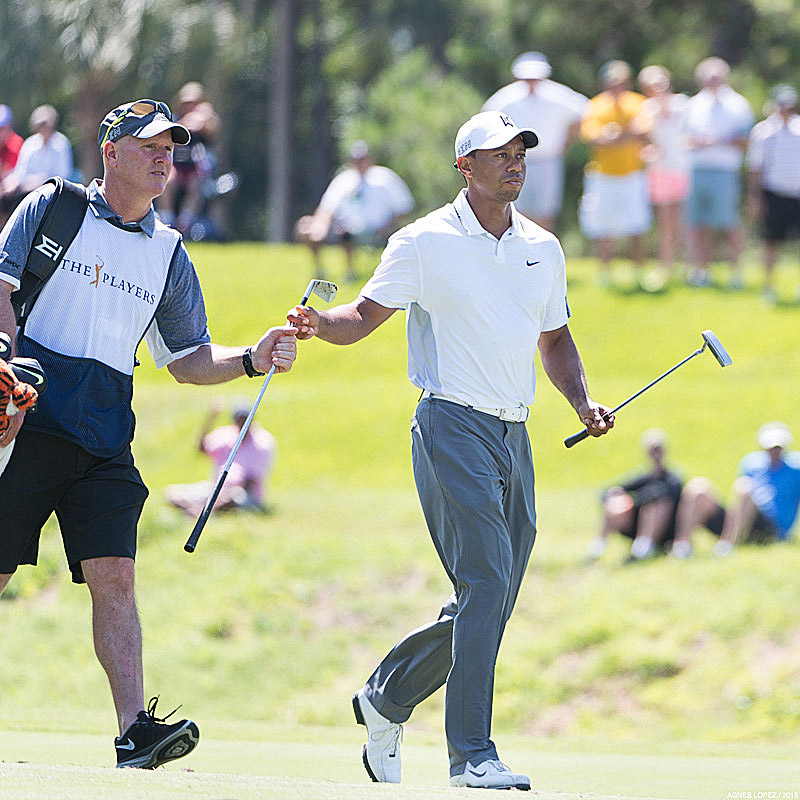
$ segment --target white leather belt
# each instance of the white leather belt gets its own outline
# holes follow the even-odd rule
[[[529,409],[524,406],[520,406],[505,408],[491,408],[477,407],[453,397],[427,391],[423,392],[423,398],[441,399],[497,418],[502,421],[511,422],[526,422],[529,415]]]

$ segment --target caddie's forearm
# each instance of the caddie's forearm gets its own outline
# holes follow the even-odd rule
[[[205,385],[222,383],[243,376],[245,372],[242,357],[245,347],[227,347],[213,343],[208,345],[203,345],[191,354],[168,365],[168,370],[178,383]]]

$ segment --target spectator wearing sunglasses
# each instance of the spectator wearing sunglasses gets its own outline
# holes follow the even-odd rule
[[[15,445],[0,482],[4,513],[0,546],[0,592],[21,564],[36,564],[40,528],[55,511],[74,583],[87,583],[92,601],[95,650],[108,678],[121,732],[116,741],[117,767],[153,768],[191,753],[200,738],[197,724],[186,719],[170,723],[156,716],[156,698],[144,705],[141,627],[135,607],[134,574],[138,521],[148,492],[134,464],[130,446],[135,425],[131,405],[133,369],[139,343],[144,339],[158,368],[165,366],[179,383],[220,383],[242,376],[289,371],[296,353],[293,328],[272,327],[250,347],[224,347],[211,342],[199,280],[178,232],[156,219],[152,204],[165,188],[176,144],[189,144],[189,130],[173,121],[168,105],[148,99],[120,105],[105,116],[97,133],[103,161],[103,177],[87,187],[88,206],[81,227],[57,269],[44,286],[18,334],[11,300],[31,248],[58,244],[33,240],[54,190],[50,183],[29,193],[0,234],[0,329],[13,338],[17,354],[38,358],[50,381],[35,415],[16,414],[10,430],[0,438],[0,448]]]

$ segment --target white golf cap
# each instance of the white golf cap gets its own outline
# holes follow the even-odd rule
[[[668,437],[665,431],[659,428],[650,428],[643,433],[640,440],[640,444],[646,452],[656,446],[660,447],[665,450],[668,444]]]
[[[544,79],[550,76],[551,72],[551,67],[546,56],[540,52],[530,51],[522,54],[517,57],[512,64],[511,69],[511,75],[519,80],[527,80]]]
[[[455,151],[456,159],[466,155],[475,150],[486,150],[501,147],[521,134],[525,148],[532,148],[538,145],[539,141],[538,135],[533,129],[527,128],[520,129],[507,114],[497,111],[487,111],[476,114],[463,124],[456,135],[455,144]]]
[[[781,422],[767,422],[758,429],[757,440],[760,447],[766,450],[776,447],[780,447],[785,449],[791,446],[793,442],[793,436],[788,426]]]

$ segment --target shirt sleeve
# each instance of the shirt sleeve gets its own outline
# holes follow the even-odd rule
[[[407,308],[411,304],[420,300],[421,292],[421,280],[419,258],[415,240],[408,226],[391,236],[381,258],[380,262],[373,275],[361,291],[361,295],[387,308]]]
[[[546,307],[545,316],[542,326],[542,331],[552,331],[564,326],[568,323],[570,315],[567,299],[567,284],[565,258],[563,250],[557,240],[552,243],[557,250],[555,257],[557,259],[556,272],[551,291]]]
[[[357,190],[359,182],[359,178],[356,172],[350,169],[346,169],[335,176],[325,191],[319,203],[320,207],[332,214],[335,214],[346,199]]]
[[[391,170],[388,170],[393,203],[393,211],[396,217],[409,213],[414,208],[414,200],[408,187],[401,177]]]
[[[762,133],[764,129],[760,122],[752,130],[749,137],[746,160],[748,170],[755,172],[760,172],[763,167],[764,145],[764,139]]]
[[[175,250],[164,293],[153,321],[144,336],[157,367],[160,368],[195,351],[204,344],[210,343],[211,339],[208,328],[206,311],[198,277],[184,246],[181,242]]]
[[[55,185],[47,184],[28,194],[14,211],[0,234],[0,278],[19,289],[20,279],[29,255],[35,235],[55,190]]]

